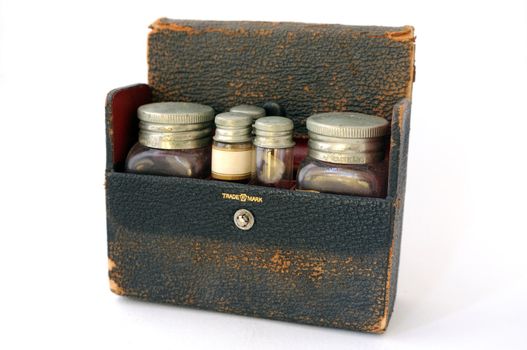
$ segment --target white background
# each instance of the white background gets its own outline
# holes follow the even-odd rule
[[[440,1],[325,1],[312,2],[260,1],[253,5],[249,2],[209,1],[111,1],[97,2],[0,0],[0,294],[0,349],[37,348],[217,349],[257,349],[280,348],[319,349],[527,349],[526,197],[527,4],[515,1],[482,2]],[[417,77],[414,90],[407,192],[397,302],[388,332],[380,336],[270,321],[133,301],[110,294],[107,278],[104,176],[105,157],[104,110],[105,94],[112,88],[147,80],[146,41],[149,23],[162,16],[191,19],[296,21],[372,25],[414,25],[417,37]]]

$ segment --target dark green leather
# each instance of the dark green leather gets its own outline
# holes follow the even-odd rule
[[[149,39],[149,85],[136,85],[112,91],[107,101],[107,133],[108,157],[106,177],[107,200],[108,246],[111,288],[115,293],[149,300],[253,316],[371,332],[382,332],[386,328],[395,300],[405,186],[414,46],[412,28],[359,27],[281,23],[173,21],[164,19],[155,23]],[[131,174],[120,172],[128,141],[117,138],[114,128],[120,129],[119,134],[134,133],[135,107],[150,100],[150,88],[154,100],[187,100],[213,105],[218,112],[238,103],[264,104],[267,100],[278,102],[293,119],[301,134],[306,116],[316,111],[353,110],[381,115],[392,121],[389,188],[386,200],[274,189],[215,181]],[[241,231],[234,226],[233,213],[240,208],[249,209],[255,216],[256,224],[250,231]],[[244,194],[261,198],[261,203],[223,198],[223,193]]]
[[[277,101],[300,130],[304,130],[305,120],[309,115],[318,112],[344,110],[358,111],[389,118],[393,107],[401,98],[410,97],[413,77],[413,29],[409,27],[361,27],[333,25],[286,23],[179,21],[161,19],[152,25],[148,43],[149,83],[153,89],[154,100],[173,100],[200,101],[214,107],[217,112],[221,112],[234,105],[243,103],[260,104],[266,101]]]

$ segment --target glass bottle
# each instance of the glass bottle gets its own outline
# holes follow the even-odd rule
[[[389,131],[389,123],[383,118],[359,113],[347,112],[318,113],[308,118],[306,122],[309,136],[309,147],[308,156],[300,166],[297,177],[297,188],[301,190],[310,190],[330,193],[374,197],[385,197],[387,184],[387,164],[385,158],[386,135]]]
[[[199,178],[206,178],[210,176],[212,124],[214,116],[214,111],[211,107],[195,103],[183,102],[158,102],[144,105],[138,108],[139,128],[139,141],[132,148],[127,156],[125,168],[127,172],[147,174]]]
[[[254,125],[255,135],[254,144],[256,147],[256,169],[255,180],[256,184],[266,186],[282,188],[291,188],[293,185],[293,170],[294,148],[295,143],[292,138],[293,128],[293,123],[290,119],[283,117],[271,116],[258,119]]]
[[[253,153],[252,135],[251,137],[253,118],[249,115],[230,112],[227,112],[216,115],[215,119],[216,129],[212,149],[212,170],[211,174],[213,179],[246,183],[250,182],[253,160]]]
[[[254,125],[257,119],[266,116],[266,110],[263,108],[255,105],[241,104],[243,105],[238,105],[230,108],[229,111],[231,112],[245,114],[251,116],[253,121],[252,126],[252,135],[255,136]],[[256,169],[255,154],[253,149],[253,158],[251,172],[251,179],[255,179],[256,175]]]

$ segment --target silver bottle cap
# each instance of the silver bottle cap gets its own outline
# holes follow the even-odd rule
[[[152,123],[173,124],[193,124],[211,122],[214,118],[214,110],[209,106],[196,103],[186,102],[157,102],[143,105],[138,108],[138,118],[143,121]]]
[[[264,108],[258,106],[252,105],[243,104],[237,106],[231,107],[229,111],[232,112],[245,114],[251,116],[253,120],[254,121],[266,115],[266,112]]]
[[[286,148],[293,147],[295,144],[292,138],[294,123],[289,119],[284,117],[274,116],[264,117],[257,120],[254,125],[254,128],[256,136],[253,143],[258,147],[267,148]]]
[[[214,111],[211,107],[195,103],[183,102],[159,102],[145,105],[138,108],[139,128],[139,143],[151,148],[166,149],[189,149],[203,147],[211,143],[212,121],[214,117]]]
[[[252,116],[245,114],[230,112],[219,113],[215,118],[216,129],[215,136],[212,138],[216,141],[228,143],[236,143],[249,142],[253,139],[251,135],[252,129]]]
[[[306,122],[309,136],[309,155],[313,158],[334,163],[345,164],[363,164],[381,161],[384,157],[385,137],[388,133],[389,129],[389,124],[385,119],[378,117],[359,113],[347,112],[332,112],[316,114],[308,118]]]

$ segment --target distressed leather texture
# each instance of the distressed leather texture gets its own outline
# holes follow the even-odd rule
[[[232,106],[244,103],[261,105],[266,101],[275,101],[281,106],[300,132],[305,131],[305,119],[313,113],[332,111],[357,111],[389,118],[393,107],[401,98],[410,98],[414,73],[414,44],[413,27],[363,27],[334,25],[290,23],[185,21],[161,19],[152,25],[148,43],[149,83],[153,89],[153,100],[169,100],[200,101],[213,107],[218,112],[222,112]]]
[[[386,329],[395,301],[403,214],[409,129],[411,88],[414,74],[414,44],[412,28],[362,27],[281,23],[183,21],[162,19],[154,23],[149,38],[149,85],[141,84],[113,90],[107,98],[107,151],[106,190],[110,287],[115,293],[146,300],[301,323],[379,333]],[[122,135],[136,135],[135,108],[151,99],[155,101],[184,100],[211,104],[218,113],[237,103],[264,104],[268,101],[276,101],[295,122],[299,136],[304,133],[305,118],[314,112],[334,110],[354,110],[383,116],[392,122],[388,198],[379,199],[285,190],[215,181],[122,173],[122,162],[131,141]],[[249,209],[255,215],[255,226],[249,231],[237,230],[233,220],[234,212],[241,208]],[[230,199],[223,194],[240,195]]]

